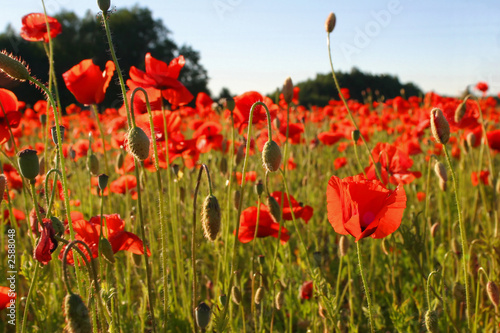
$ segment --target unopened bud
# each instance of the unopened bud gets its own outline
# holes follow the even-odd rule
[[[18,153],[18,159],[19,169],[22,176],[31,181],[34,181],[36,177],[39,173],[40,168],[39,161],[36,150],[29,149],[25,149]]]
[[[89,314],[88,309],[79,295],[71,293],[66,296],[64,300],[64,309],[66,320],[66,332],[75,332],[88,333],[92,332],[92,327]]]
[[[110,7],[110,0],[97,0],[98,7],[100,8],[104,15],[105,14],[106,14]]]
[[[360,131],[356,129],[354,130],[353,130],[351,134],[352,138],[352,139],[354,142],[354,144],[355,142],[356,144],[360,137]]]
[[[264,186],[262,180],[260,180],[256,183],[255,188],[255,193],[260,197],[264,191]]]
[[[202,329],[205,329],[208,325],[210,321],[211,311],[210,307],[204,302],[202,302],[196,307],[195,312],[195,316],[197,325]]]
[[[57,128],[58,127],[55,126],[51,127],[51,136],[53,141],[56,146],[58,145]],[[63,126],[59,126],[60,131],[61,135],[61,143],[64,137],[65,127]]]
[[[226,174],[228,170],[228,166],[227,159],[224,157],[223,156],[220,162],[219,168],[222,174]]]
[[[435,173],[438,177],[439,179],[444,181],[445,183],[448,179],[446,168],[441,162],[436,162],[434,168]]]
[[[28,67],[24,63],[20,61],[12,55],[9,55],[5,50],[0,52],[0,70],[2,71],[10,77],[17,80],[22,81],[30,80],[31,76]]]
[[[427,331],[431,333],[435,333],[439,332],[438,325],[438,318],[436,312],[433,310],[428,310],[425,314],[425,324]]]
[[[212,242],[215,241],[220,229],[221,219],[221,212],[220,207],[218,201],[216,197],[212,195],[208,195],[205,200],[203,204],[201,215],[201,221],[204,232],[205,238]]]
[[[282,92],[286,103],[289,104],[292,102],[293,96],[293,85],[292,81],[290,77],[289,77],[285,79]]]
[[[244,155],[244,150],[245,148],[243,144],[241,145],[240,145],[237,151],[235,160],[236,164],[237,165],[238,165],[243,161]]]
[[[64,232],[65,230],[64,225],[57,217],[53,216],[51,216],[50,219],[52,223],[52,226],[54,230],[55,234],[61,236]]]
[[[149,138],[142,128],[136,126],[131,128],[130,129],[127,134],[127,150],[132,156],[138,160],[142,161],[148,158],[149,154],[150,141]]]
[[[341,257],[346,256],[349,248],[349,241],[347,237],[345,236],[341,236],[339,242],[339,253]]]
[[[234,303],[238,305],[240,304],[242,299],[242,295],[240,290],[239,287],[235,286],[233,286],[231,290],[231,299]]]
[[[39,118],[42,125],[46,125],[47,121],[47,115],[45,114],[41,114]]]
[[[284,292],[280,290],[277,294],[275,300],[275,306],[277,310],[281,310],[282,306],[283,308],[284,300],[284,296],[285,296]]]
[[[99,247],[101,251],[102,255],[109,263],[113,264],[115,261],[114,254],[111,243],[109,241],[107,238],[102,238],[99,242]]]
[[[254,299],[255,304],[259,305],[263,299],[264,295],[264,289],[261,285],[256,291]]]
[[[433,238],[436,237],[437,231],[439,230],[440,224],[441,223],[438,222],[434,223],[431,227],[430,231]]]
[[[0,204],[2,203],[4,194],[5,192],[7,181],[7,180],[4,174],[0,174]]]
[[[476,136],[473,132],[469,132],[466,138],[467,143],[470,148],[474,147],[476,142]]]
[[[280,166],[282,157],[281,150],[277,143],[272,140],[271,141],[267,141],[263,148],[262,153],[262,157],[263,165],[265,170],[270,172],[274,172],[278,170]]]
[[[233,111],[234,111],[235,106],[235,102],[233,98],[231,97],[230,97],[226,98],[226,100],[225,107],[232,112]]]
[[[275,222],[279,223],[281,219],[281,209],[279,204],[274,197],[273,197],[269,195],[267,197],[267,205],[272,217],[274,218]]]
[[[499,307],[498,306],[500,302],[500,294],[498,286],[492,281],[488,281],[487,285],[486,286],[487,293],[489,297],[491,302],[493,303],[495,307]]]
[[[434,137],[437,142],[444,145],[448,142],[450,135],[450,127],[448,122],[444,116],[443,112],[439,108],[435,108],[431,110],[430,115],[431,131]]]
[[[457,106],[454,116],[454,119],[456,123],[459,123],[461,121],[465,114],[466,110],[466,103],[462,102]]]
[[[240,205],[241,193],[239,190],[235,190],[233,198],[233,205],[236,211],[237,210],[238,210]]]
[[[222,306],[225,306],[227,301],[227,296],[224,294],[223,294],[219,296],[219,301]]]
[[[100,190],[102,191],[106,188],[108,184],[109,176],[105,174],[100,174],[98,177],[98,185]]]
[[[336,17],[334,13],[333,12],[329,14],[329,15],[325,22],[325,29],[327,33],[331,33],[334,29],[336,24]]]
[[[90,173],[94,176],[100,175],[99,174],[99,161],[97,157],[92,153],[89,154],[87,158],[87,168]]]
[[[456,282],[453,287],[452,292],[452,293],[454,297],[458,302],[462,302],[465,301],[466,295],[466,291],[464,285],[458,282]]]

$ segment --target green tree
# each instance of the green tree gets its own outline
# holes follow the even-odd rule
[[[121,9],[111,14],[110,23],[113,41],[125,79],[132,65],[144,70],[144,60],[147,52],[151,52],[152,56],[168,63],[174,58],[182,53],[186,59],[186,63],[178,79],[195,95],[199,92],[209,93],[207,86],[208,80],[207,72],[200,62],[200,53],[188,45],[177,46],[170,36],[170,32],[160,19],[154,20],[152,13],[149,9],[136,6],[130,9]],[[64,11],[55,16],[62,25],[62,33],[54,39],[54,63],[63,107],[77,101],[65,87],[62,77],[63,73],[84,59],[92,58],[94,62],[104,68],[106,61],[110,60],[109,49],[102,24],[94,12],[88,11],[84,17],[80,18],[72,12]],[[8,27],[6,32],[0,35],[0,50],[4,49],[23,59],[29,64],[33,74],[44,82],[48,82],[48,63],[42,42],[29,42],[22,39],[12,27]],[[44,97],[34,87],[5,80],[0,77],[0,85],[13,90],[20,100],[32,103]],[[105,106],[119,107],[122,102],[119,86],[110,83],[104,103]]]

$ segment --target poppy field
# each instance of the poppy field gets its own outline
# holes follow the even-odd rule
[[[58,20],[38,12],[23,17],[22,38],[45,45],[50,69],[49,82],[39,82],[36,71],[19,57],[0,52],[0,70],[12,79],[39,87],[47,98],[29,106],[8,89],[0,88],[0,231],[0,332],[478,332],[495,332],[500,329],[499,304],[500,243],[498,222],[500,128],[498,99],[488,95],[488,83],[477,83],[471,95],[450,98],[431,92],[419,97],[384,98],[367,90],[362,101],[349,99],[349,90],[339,86],[330,54],[330,34],[335,33],[336,17],[332,12],[326,19],[327,46],[333,78],[332,98],[326,106],[300,105],[299,89],[286,77],[281,93],[270,98],[255,90],[217,101],[202,92],[195,96],[178,79],[186,61],[182,55],[168,62],[145,54],[145,67],[120,68],[120,52],[115,52],[110,25],[109,1],[99,0],[100,16],[111,56],[102,69],[90,59],[76,59],[74,67],[63,73],[54,73],[52,41],[62,31]],[[121,85],[122,101],[115,109],[101,105],[111,84]],[[73,105],[61,105],[58,93],[66,88],[75,96]],[[55,76],[63,77],[65,86],[57,86]]]

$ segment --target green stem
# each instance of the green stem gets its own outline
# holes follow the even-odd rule
[[[104,131],[101,122],[100,122],[98,109],[96,104],[92,104],[92,108],[100,134],[102,143],[104,161],[106,173],[109,175],[111,174],[109,167],[108,158],[105,144],[105,140]]]
[[[26,331],[27,315],[29,308],[32,295],[32,292],[36,285],[38,272],[41,263],[35,262],[35,269],[30,286],[26,300],[26,302],[24,310],[22,324],[21,333],[25,333]]]
[[[365,293],[367,300],[369,316],[370,330],[372,333],[375,332],[374,329],[374,324],[372,310],[372,305],[370,296],[370,292],[363,272],[363,267],[361,258],[360,241],[356,242],[358,258],[359,267],[360,269],[360,273],[365,291]]]

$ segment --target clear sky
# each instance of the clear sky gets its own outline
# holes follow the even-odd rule
[[[234,95],[253,90],[268,93],[281,86],[285,78],[290,76],[295,83],[315,77],[316,73],[327,73],[329,68],[324,21],[330,12],[336,12],[337,26],[331,36],[334,67],[345,72],[355,66],[364,72],[397,74],[402,82],[412,81],[425,91],[454,95],[459,94],[468,85],[483,81],[488,83],[492,94],[500,94],[500,0],[378,0],[332,1],[320,0],[310,1],[288,0],[198,0],[178,1],[142,0],[141,5],[151,9],[155,19],[160,19],[172,32],[171,38],[179,45],[188,44],[201,53],[201,61],[210,76],[209,89],[217,96],[222,87],[228,87]],[[42,12],[41,0],[3,0],[0,15],[0,31],[10,23],[19,31],[22,16],[31,12]],[[98,13],[95,0],[46,0],[48,15],[53,15],[64,9],[74,11],[81,17],[89,10]],[[136,0],[112,0],[111,4],[118,9],[135,5]]]

